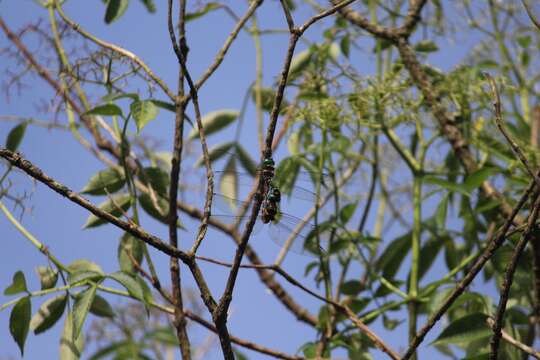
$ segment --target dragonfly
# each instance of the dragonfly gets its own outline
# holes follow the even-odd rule
[[[326,237],[318,233],[317,227],[311,223],[281,211],[282,199],[281,191],[274,181],[275,173],[275,164],[273,159],[265,158],[258,171],[262,184],[262,198],[261,209],[254,227],[254,233],[258,232],[266,224],[270,238],[279,245],[283,246],[290,239],[294,239],[289,248],[293,252],[304,255],[318,256],[326,254],[324,247],[316,244],[326,245]],[[245,223],[249,219],[254,201],[254,196],[248,201],[243,201],[231,196],[219,193],[214,193],[214,204],[217,209],[212,211],[212,217],[228,223]],[[216,172],[217,182],[223,186],[234,183],[241,188],[247,188],[251,186],[253,191],[256,183],[250,174],[231,171]],[[290,194],[291,198],[303,200],[308,204],[312,204],[319,200],[317,195],[308,189],[298,186],[294,186]],[[311,174],[301,173],[299,177],[301,181],[314,178]],[[234,214],[234,210],[240,210],[240,215]],[[227,214],[219,214],[220,210]]]

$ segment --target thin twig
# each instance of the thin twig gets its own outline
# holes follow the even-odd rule
[[[195,87],[197,90],[201,88],[208,78],[215,72],[222,62],[228,50],[240,31],[244,26],[248,19],[252,16],[255,11],[263,2],[263,0],[256,0],[252,1],[248,9],[242,18],[238,20],[238,21],[234,28],[229,35],[221,49],[220,49],[213,62],[196,83]]]
[[[4,148],[0,148],[0,156],[8,161],[14,166],[19,168],[35,179],[41,182],[56,192],[83,207],[99,218],[113,224],[153,247],[171,256],[178,257],[184,261],[188,259],[188,255],[181,251],[172,247],[159,238],[148,233],[140,227],[132,222],[128,222],[121,220],[107,212],[95,206],[90,202],[67,187],[48,176],[30,162],[22,157],[19,153],[15,153]]]
[[[505,138],[518,158],[524,166],[528,174],[533,178],[537,186],[540,190],[540,178],[535,174],[530,165],[519,145],[514,141],[506,130],[503,123],[501,107],[501,101],[499,92],[496,83],[489,73],[484,73],[484,76],[487,78],[492,91],[493,99],[493,105],[495,112],[495,121],[498,128]]]
[[[522,0],[522,3],[530,19],[536,27],[540,30],[540,21],[538,21],[532,12],[532,10],[529,5],[527,0]]]
[[[176,205],[178,196],[178,186],[182,159],[183,141],[183,135],[185,115],[185,104],[175,100],[175,122],[173,148],[171,163],[169,194],[169,207],[168,217],[169,239],[171,246],[178,248],[178,233],[177,229],[178,217],[177,209]],[[190,343],[186,328],[186,320],[184,314],[184,310],[179,262],[176,258],[170,257],[170,271],[172,290],[172,296],[174,308],[174,324],[183,360],[190,360],[191,356]],[[185,1],[180,1],[179,18],[179,31],[181,40],[185,38]],[[168,25],[171,36],[171,41],[176,41],[172,24],[172,0],[168,0]],[[181,99],[184,95],[184,77],[182,69],[179,67],[178,84],[178,92],[177,99]]]
[[[540,352],[535,350],[529,346],[526,345],[518,341],[503,330],[501,333],[502,335],[502,339],[508,343],[523,351],[525,353],[537,359],[540,359]],[[494,328],[494,320],[490,318],[487,318],[486,321],[488,325],[492,328]]]
[[[536,224],[540,210],[540,197],[537,192],[537,197],[534,203],[533,209],[529,217],[527,227],[522,234],[518,243],[515,248],[510,261],[506,269],[496,314],[493,327],[493,335],[490,342],[490,349],[491,347],[489,358],[491,360],[497,360],[500,340],[502,334],[501,332],[503,325],[504,316],[513,279],[514,274],[516,270],[519,259],[529,240],[533,236],[533,232],[538,233],[539,230]]]
[[[128,58],[142,68],[147,74],[164,92],[171,100],[175,101],[176,96],[172,90],[166,85],[164,81],[155,74],[148,65],[141,60],[138,56],[131,52],[118,46],[100,39],[89,33],[80,27],[80,25],[71,20],[63,11],[57,0],[54,0],[54,5],[61,18],[72,28],[82,36],[102,47],[110,50],[123,56]]]

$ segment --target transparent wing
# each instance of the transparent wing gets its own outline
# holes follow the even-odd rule
[[[320,246],[317,245],[317,228],[311,223],[304,223],[303,220],[287,214],[282,213],[278,221],[270,223],[269,228],[270,238],[276,243],[281,246],[287,246],[292,251],[298,254],[313,256],[326,255],[328,247],[328,236],[324,233],[318,234]]]
[[[234,193],[240,197],[245,196],[255,189],[257,182],[257,178],[255,178],[248,173],[220,171],[216,171],[215,174],[216,182],[216,186],[221,189],[222,188],[227,190],[219,192],[227,193],[226,195],[234,198],[236,196],[230,196]],[[297,180],[302,184],[299,186],[293,186],[290,193],[288,191],[283,194],[289,197],[314,203],[317,201],[317,195],[306,187],[312,186],[312,177],[308,173],[300,172],[297,176]]]
[[[212,214],[221,215],[228,215],[237,216],[240,212],[246,216],[250,215],[253,204],[253,200],[248,202],[232,198],[218,193],[214,193],[213,198],[212,210]]]
[[[249,220],[249,216],[244,216],[224,215],[211,215],[211,218],[229,225],[235,223],[239,223],[239,230],[242,231],[244,230],[246,222]],[[259,215],[253,227],[252,235],[258,234],[265,225],[262,221]]]

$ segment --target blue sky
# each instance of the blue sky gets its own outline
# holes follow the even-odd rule
[[[32,195],[26,204],[33,209],[21,219],[25,227],[65,263],[81,258],[89,258],[101,265],[105,271],[117,271],[116,249],[121,232],[110,226],[89,230],[80,230],[88,213],[39,184],[34,184],[25,177],[17,175],[15,190],[27,189]],[[103,23],[104,6],[98,1],[72,1],[65,4],[65,12],[83,27],[101,38],[119,45],[139,55],[172,88],[176,88],[177,64],[168,39],[164,2],[158,2],[158,13],[151,15],[136,1],[132,1],[126,14],[117,22],[108,26]],[[294,319],[260,283],[258,277],[252,271],[242,271],[238,280],[228,324],[232,334],[288,353],[294,353],[303,342],[314,338],[314,331]],[[96,171],[103,169],[103,165],[89,155],[68,133],[36,127],[29,127],[20,152],[50,175],[73,189],[80,190]],[[246,91],[255,74],[253,40],[242,32],[219,70],[207,83],[199,94],[203,114],[225,108],[240,109]],[[3,247],[0,256],[0,288],[5,289],[16,269],[24,271],[30,288],[37,291],[39,283],[33,268],[46,264],[45,259],[4,217],[0,215],[0,231]],[[223,11],[217,11],[204,18],[190,23],[187,30],[190,47],[190,71],[196,79],[211,62],[234,23]],[[51,115],[39,110],[36,104],[51,96],[50,90],[41,79],[31,76],[25,80],[27,85],[18,96],[0,97],[0,115],[18,115],[50,121]],[[1,16],[13,30],[19,28],[42,17],[46,25],[46,12],[29,0],[5,0],[0,3]],[[279,72],[288,38],[283,35],[271,35],[263,39],[265,85],[270,87]],[[41,336],[28,335],[24,359],[51,359],[57,357],[60,323]],[[172,114],[161,111],[157,119],[144,128],[144,135],[161,139],[160,150],[170,151],[174,120]],[[229,239],[211,231],[201,250],[201,254],[229,261],[234,250]],[[444,69],[452,68],[472,46],[474,38],[449,46],[444,56],[437,55],[430,59],[433,64]],[[19,350],[8,333],[9,310],[0,313],[0,359],[19,358]],[[262,6],[259,18],[260,28],[284,28],[285,24],[276,0],[270,0]],[[202,268],[214,293],[219,296],[228,272],[218,266],[202,264]],[[271,262],[279,250],[263,234],[256,237],[253,244],[267,262]],[[254,114],[252,109],[247,111],[242,141],[246,148],[257,151],[254,133]],[[283,266],[288,271],[300,278],[308,258],[290,255]],[[302,304],[315,313],[321,303],[282,282],[283,286]],[[403,350],[406,344],[405,328],[402,324],[399,330],[384,337],[396,350]],[[373,59],[369,54],[354,53],[351,60],[358,68],[373,69]],[[151,232],[166,239],[166,228],[145,217],[142,225]],[[167,280],[167,258],[153,251],[160,274]],[[4,139],[14,123],[2,121],[0,125],[0,142]],[[181,243],[190,245],[194,238],[193,232],[180,233]],[[317,39],[323,25],[317,24],[305,35]],[[190,274],[182,267],[185,287],[194,287]],[[208,355],[207,359],[220,359],[221,355],[217,341],[215,350]],[[205,336],[205,332],[195,325],[195,342]],[[0,36],[0,48],[10,45],[5,37]],[[211,145],[226,139],[210,137]],[[184,215],[180,214],[182,221],[193,225]],[[382,326],[376,323],[374,330],[381,333]],[[33,301],[33,311],[37,310],[39,301]],[[301,11],[297,17],[304,20],[306,13]],[[0,303],[8,301],[7,297],[0,295]],[[253,359],[264,358],[259,354],[251,354]],[[233,136],[233,128],[222,137]],[[431,350],[423,350],[424,354],[434,354]],[[380,353],[375,352],[375,358],[383,358]],[[193,143],[193,148],[199,151],[198,145]],[[109,297],[112,304],[119,301]],[[31,50],[36,43],[29,42]],[[158,92],[156,97],[166,99]],[[300,44],[297,53],[305,46]],[[96,204],[102,199],[93,198]],[[59,121],[66,121],[62,114]]]

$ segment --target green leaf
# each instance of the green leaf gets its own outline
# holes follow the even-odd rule
[[[108,168],[108,169],[100,171],[91,177],[89,181],[81,191],[81,193],[95,195],[103,195],[112,194],[119,190],[124,186],[125,182],[125,178],[123,172],[117,169],[113,168]]]
[[[6,148],[11,151],[16,151],[21,143],[25,133],[27,126],[27,122],[23,122],[11,129],[6,139]]]
[[[93,303],[97,288],[97,284],[94,284],[79,294],[74,304],[73,309],[73,330],[72,339],[75,339],[79,337],[83,326],[89,311],[92,303]]]
[[[31,297],[27,296],[22,298],[16,303],[11,312],[10,317],[10,321],[9,326],[10,332],[13,338],[19,347],[22,356],[24,353],[24,346],[26,338],[28,334],[29,327],[31,318],[31,305],[30,298]]]
[[[525,49],[525,48],[529,47],[532,41],[532,39],[530,35],[524,35],[517,37],[516,41],[521,47]]]
[[[68,270],[72,273],[82,272],[85,271],[89,271],[101,274],[103,274],[103,272],[99,265],[85,259],[79,259],[74,261],[67,266]]]
[[[206,136],[210,135],[226,127],[237,119],[239,115],[239,111],[225,109],[211,112],[204,116],[201,121],[205,132]],[[189,140],[193,140],[199,136],[199,132],[198,128],[193,128],[188,137]]]
[[[137,128],[138,132],[151,121],[155,119],[158,114],[159,110],[152,100],[145,100],[143,101],[135,101],[131,103],[130,107],[131,113],[135,121]]]
[[[123,116],[123,114],[121,108],[114,104],[106,104],[102,105],[99,105],[86,112],[85,114],[90,115],[114,116]]]
[[[345,57],[349,58],[350,52],[350,39],[349,35],[347,35],[343,37],[340,42],[340,47],[341,51],[345,56]]]
[[[4,295],[14,295],[23,292],[28,292],[28,291],[24,274],[22,271],[17,271],[13,276],[12,284],[5,289],[4,291]]]
[[[201,10],[195,12],[189,13],[187,13],[185,17],[185,21],[191,21],[201,17],[205,15],[211,11],[218,9],[222,7],[222,5],[216,2],[210,2],[205,5]]]
[[[312,53],[310,49],[306,49],[292,58],[288,76],[288,81],[292,81],[298,77],[307,68],[311,61]]]
[[[121,341],[113,342],[99,349],[87,359],[89,360],[98,360],[106,358],[107,355],[114,353],[118,355],[123,350],[131,346],[132,342],[131,340],[123,340]],[[121,360],[116,357],[115,360]]]
[[[271,88],[260,88],[261,98],[261,109],[266,112],[270,113],[273,107],[275,96],[275,91]],[[288,103],[286,99],[283,99],[280,108],[280,113],[284,112],[290,104]],[[256,102],[256,92],[254,88],[252,91],[252,99],[255,104]]]
[[[100,317],[106,317],[111,318],[115,317],[115,314],[112,308],[105,298],[101,297],[100,295],[96,294],[93,301],[89,311],[93,314]]]
[[[106,24],[110,24],[115,21],[119,19],[125,12],[129,4],[129,0],[108,0],[108,2],[104,20]]]
[[[360,281],[356,280],[350,280],[343,283],[340,288],[340,292],[345,295],[355,296],[356,295],[362,291],[365,287]]]
[[[84,271],[73,272],[69,274],[68,279],[69,284],[72,285],[79,283],[90,281],[98,282],[102,280],[104,276],[102,273],[99,273],[94,271],[90,271],[82,270]]]
[[[63,313],[66,306],[67,300],[67,295],[63,294],[53,298],[51,298],[44,302],[40,307],[37,312],[32,318],[30,323],[30,327],[36,335],[46,331],[52,327],[61,317]]]
[[[129,93],[119,92],[117,93],[113,93],[106,95],[101,98],[101,101],[104,103],[114,102],[116,100],[127,98],[129,98],[135,101],[139,99],[139,95],[136,93]]]
[[[341,208],[340,210],[339,217],[341,221],[343,224],[347,224],[348,222],[354,214],[355,211],[358,204],[358,202],[354,202],[349,204],[348,204]]]
[[[153,0],[140,0],[146,8],[148,12],[153,13],[157,12],[156,11],[156,7],[155,4]]]
[[[166,171],[159,167],[147,167],[143,169],[144,173],[144,177],[143,182],[144,180],[145,185],[151,184],[152,188],[159,194],[163,196],[167,196],[169,192],[170,182],[170,176]]]
[[[463,184],[468,191],[471,192],[480,187],[482,183],[492,176],[501,172],[499,169],[492,167],[483,167],[482,169],[478,170],[471,174],[467,176]]]
[[[143,256],[143,246],[142,242],[125,232],[120,241],[118,248],[118,258],[120,269],[125,272],[130,273],[135,273],[136,269],[133,264],[132,258],[140,265],[142,264]]]
[[[257,165],[250,155],[240,144],[236,144],[236,153],[241,166],[247,172],[254,177],[256,176],[257,172]]]
[[[38,266],[36,270],[40,279],[41,289],[42,290],[53,288],[56,284],[58,277],[58,271],[55,270],[49,267],[42,266]]]
[[[165,224],[168,224],[168,218],[169,204],[167,200],[162,197],[158,196],[156,199],[157,204],[154,204],[149,194],[142,193],[138,199],[141,206],[148,215],[157,220]],[[180,225],[177,226],[181,227]]]
[[[422,40],[415,44],[414,49],[419,52],[428,53],[435,52],[439,50],[439,49],[436,43],[432,41],[428,40]]]
[[[236,347],[234,347],[233,350],[235,357],[235,359],[240,360],[249,360],[249,359],[246,354],[245,354],[242,352]]]
[[[479,339],[483,339],[491,336],[491,331],[486,323],[487,315],[480,313],[472,313],[456,320],[451,323],[444,329],[436,340],[431,344],[454,344],[465,345]]]
[[[438,206],[437,207],[435,214],[435,220],[437,227],[438,230],[442,230],[446,229],[446,224],[447,212],[449,201],[449,194],[444,194]]]
[[[420,252],[419,271],[418,276],[421,281],[424,275],[428,272],[438,255],[439,251],[442,249],[443,243],[440,238],[431,238],[422,245]]]
[[[129,274],[124,272],[119,271],[108,275],[108,277],[116,281],[126,288],[126,289],[130,295],[144,303],[145,303],[145,298],[142,286]]]
[[[466,196],[470,196],[470,192],[468,188],[463,184],[458,184],[453,182],[447,181],[443,179],[432,176],[427,176],[424,178],[424,182],[428,184],[438,185],[439,186],[446,189],[451,192],[457,192],[462,194]]]
[[[166,345],[177,346],[179,345],[178,339],[175,333],[172,328],[169,327],[165,328],[159,328],[149,332],[145,334],[144,338],[159,342]]]
[[[122,194],[118,195],[114,195],[111,200],[110,198],[103,202],[98,206],[101,210],[105,211],[116,217],[120,217],[130,208],[131,204],[130,195],[128,194]],[[92,214],[88,218],[86,222],[83,226],[83,228],[90,228],[99,226],[108,222]]]
[[[224,142],[226,143],[219,144],[211,148],[210,148],[208,153],[210,162],[212,163],[220,159],[225,155],[230,153],[231,148],[235,146],[236,142]],[[204,157],[200,156],[197,160],[195,164],[196,167],[199,167],[204,166]]]
[[[71,311],[69,311],[65,319],[63,332],[60,339],[60,360],[78,360],[80,357],[83,349],[84,343],[84,338],[82,332],[74,341],[73,324],[73,316]]]
[[[155,99],[151,99],[148,101],[151,101],[156,107],[164,109],[174,113],[176,112],[176,108],[174,104],[164,101]]]
[[[390,243],[379,257],[375,265],[377,270],[382,272],[382,276],[388,279],[393,278],[398,270],[402,262],[405,258],[410,250],[411,240],[411,232],[407,233],[395,239]]]

